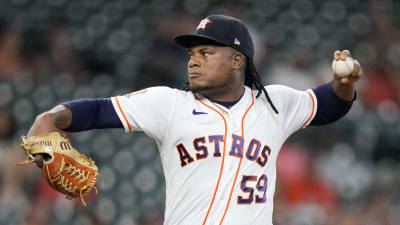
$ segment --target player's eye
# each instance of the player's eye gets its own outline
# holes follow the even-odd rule
[[[206,56],[208,56],[212,53],[207,51],[206,51],[201,53],[203,54],[201,55]]]

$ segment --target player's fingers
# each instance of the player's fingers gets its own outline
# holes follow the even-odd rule
[[[38,154],[36,155],[35,156],[35,157],[34,161],[39,168],[43,168],[43,156],[39,154]]]
[[[351,57],[351,55],[350,51],[346,50],[343,50],[340,55],[340,59],[342,60],[346,60],[347,57]]]
[[[345,84],[349,82],[349,78],[347,77],[341,77],[335,74],[334,75],[334,79],[339,81],[340,83]]]
[[[343,77],[345,78],[341,78],[340,82],[344,84],[347,84],[349,82],[349,78],[347,77]]]
[[[342,53],[338,50],[337,49],[334,53],[334,60],[339,60],[340,59],[340,55]]]
[[[357,60],[354,60],[354,68],[355,68],[352,74],[354,76],[361,76],[363,72],[363,70],[360,64]]]
[[[334,75],[334,79],[340,81],[341,81],[342,78],[339,76],[335,74]]]
[[[354,66],[354,68],[351,74],[350,75],[350,76],[355,77],[359,74],[359,70],[360,70],[359,64],[357,64],[355,60],[353,60]]]

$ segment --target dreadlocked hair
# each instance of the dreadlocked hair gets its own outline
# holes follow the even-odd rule
[[[261,78],[255,67],[252,59],[248,58],[246,59],[247,63],[245,71],[245,85],[251,88],[254,88],[259,91],[256,97],[257,99],[261,94],[263,92],[268,102],[276,114],[278,114],[278,111],[272,102],[264,86],[261,81]]]
[[[184,83],[183,84],[181,88],[183,91],[190,91],[190,85],[189,81],[187,81]]]

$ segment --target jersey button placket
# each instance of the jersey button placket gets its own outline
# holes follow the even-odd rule
[[[233,128],[232,115],[230,111],[216,105],[216,108],[223,114],[226,119],[227,123],[227,134],[225,138],[226,138],[226,156],[224,164],[224,171],[222,175],[221,182],[221,188],[219,193],[220,207],[226,205],[228,200],[229,192],[228,190],[230,190],[231,182],[229,182],[231,174],[234,169],[235,166],[229,154],[231,148],[232,140]],[[219,209],[215,216],[215,222],[218,224],[221,219],[223,212],[223,208]]]
[[[234,133],[235,135],[235,125],[234,118],[232,113],[228,111],[226,111],[227,124],[227,137],[226,155],[227,157],[225,161],[225,166],[226,170],[224,172],[223,178],[225,189],[224,187],[224,192],[221,192],[221,207],[222,205],[224,209],[225,208],[229,198],[230,191],[232,184],[232,182],[231,177],[234,176],[236,165],[237,167],[237,158],[230,155],[230,153],[232,146],[233,139],[232,137]],[[223,209],[220,214],[219,216],[218,214],[217,225],[218,225],[223,215]]]

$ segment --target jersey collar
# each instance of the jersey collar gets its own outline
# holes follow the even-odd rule
[[[207,98],[206,97],[199,94],[193,94],[197,96],[203,101],[209,105],[217,105],[217,108],[219,108],[227,112],[231,112],[239,110],[245,110],[246,106],[250,104],[252,100],[251,94],[252,90],[249,87],[245,86],[245,90],[242,96],[238,101],[236,104],[235,104],[230,108],[228,108],[222,105],[212,101]]]

